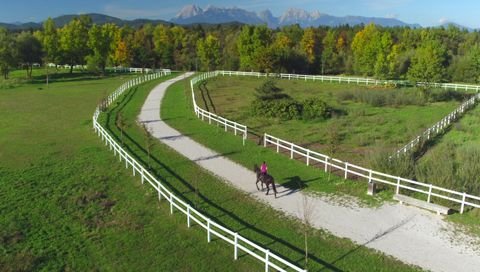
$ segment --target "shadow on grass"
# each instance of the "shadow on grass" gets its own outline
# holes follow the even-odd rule
[[[260,245],[265,247],[269,245],[277,243],[304,257],[304,249],[298,247],[272,234],[265,230],[261,229],[237,216],[235,213],[212,201],[205,195],[200,192],[191,184],[167,165],[154,156],[150,156],[152,161],[163,169],[170,175],[189,190],[182,192],[168,182],[166,178],[161,176],[157,169],[151,168],[150,171],[163,182],[164,185],[176,195],[183,195],[182,199],[193,207],[198,205],[184,195],[188,193],[192,193],[213,209],[220,212],[220,215],[214,211],[209,212],[202,209],[202,213],[225,226],[228,224],[223,223],[221,219],[227,217],[232,220],[243,226],[233,231],[240,232],[246,229],[273,241],[265,243],[260,243]],[[135,91],[131,90],[119,102],[107,112],[106,128],[112,136],[118,141],[120,140],[118,135],[111,127],[110,119],[114,117],[116,112],[123,109],[133,97]],[[322,266],[332,271],[342,271],[342,270],[318,257],[310,253],[309,260],[313,261]],[[142,153],[147,154],[146,149],[128,134],[124,132],[124,137]],[[138,161],[144,165],[148,165],[146,161],[140,156],[128,145],[124,145],[124,148]],[[286,258],[289,262],[295,263],[300,266],[300,262],[304,259],[294,260]],[[114,126],[118,132],[118,127]]]

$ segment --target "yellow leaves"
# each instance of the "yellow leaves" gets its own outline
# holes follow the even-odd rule
[[[309,28],[305,29],[304,34],[301,41],[301,46],[306,56],[309,63],[312,64],[315,60],[319,42],[318,41],[317,36],[314,29],[312,28]]]

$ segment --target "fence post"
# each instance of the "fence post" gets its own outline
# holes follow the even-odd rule
[[[141,171],[141,183],[144,184],[144,169],[142,166]]]
[[[372,181],[372,172],[373,171],[369,170],[369,175],[368,182],[371,183]]]
[[[263,146],[266,147],[267,142],[266,138],[266,136],[267,138],[266,133],[264,133],[263,140]]]
[[[190,205],[188,205],[187,208],[187,226],[189,229],[191,225],[190,224]]]
[[[267,248],[266,252],[265,263],[265,272],[268,272],[269,270],[269,252],[270,252]]]
[[[397,177],[397,183],[396,194],[399,194],[400,186],[400,177]]]
[[[277,137],[277,141],[276,146],[277,144],[276,148],[277,146],[277,153],[279,153],[279,140]]]
[[[237,248],[238,242],[238,234],[239,233],[235,232],[234,237],[234,260],[237,260],[238,258],[238,246]]]
[[[460,213],[463,214],[464,210],[466,195],[466,194],[464,191],[462,198],[461,208]]]
[[[325,157],[325,161],[324,170],[326,173],[328,171],[328,167],[327,169],[328,165],[328,157]]]
[[[310,154],[310,150],[307,150],[307,154],[306,165],[309,166]]]
[[[427,203],[430,203],[431,199],[432,185],[433,184],[429,184],[429,190],[428,194]]]
[[[345,172],[344,179],[347,179],[348,175],[348,162],[345,162]]]
[[[210,219],[207,219],[207,242],[210,243],[211,241],[210,226]]]
[[[294,159],[293,158],[294,145],[295,144],[291,143],[291,147],[290,152],[291,150],[290,154],[291,152],[290,156],[290,159]]]

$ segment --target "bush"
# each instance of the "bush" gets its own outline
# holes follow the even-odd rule
[[[300,118],[301,114],[302,105],[294,100],[292,99],[278,99],[276,100],[262,100],[264,101],[259,100],[252,102],[252,109],[254,115],[270,118],[279,118],[283,120],[287,120],[296,119]]]
[[[323,101],[317,98],[309,98],[303,102],[302,113],[302,118],[307,120],[314,119],[326,119],[330,117],[332,112],[331,108]]]
[[[393,153],[388,150],[382,150],[378,149],[369,154],[369,161],[370,167],[374,170],[401,177],[405,178],[414,179],[414,167],[415,163],[412,155],[408,154],[390,157]]]
[[[454,148],[453,144],[449,143],[443,145],[439,145],[438,148],[432,149],[430,154],[427,155],[417,166],[415,170],[417,178],[422,182],[435,184],[435,185],[450,189],[455,189],[454,180],[455,165],[454,163],[455,159]]]
[[[283,90],[277,86],[275,80],[271,78],[268,78],[261,86],[255,89],[256,90],[256,94],[257,99],[265,101],[272,100],[284,99],[288,99],[290,98],[287,94],[283,93]]]

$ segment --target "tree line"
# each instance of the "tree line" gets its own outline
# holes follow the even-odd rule
[[[0,28],[0,69],[5,79],[12,68],[25,67],[30,78],[33,63],[51,63],[73,65],[87,65],[89,70],[104,74],[106,66],[115,66],[153,68],[163,67],[178,70],[213,70],[217,69],[314,74],[344,74],[375,77],[381,79],[405,79],[415,82],[446,82],[451,81],[476,83],[480,82],[480,33],[476,31],[471,32],[452,26],[435,28],[383,27],[371,24],[365,26],[313,27],[303,29],[297,25],[286,26],[278,29],[271,29],[264,25],[241,25],[237,24],[202,26],[154,25],[146,24],[139,28],[126,26],[120,27],[113,24],[96,25],[86,16],[80,16],[59,29],[51,18],[45,21],[41,30],[12,33]]]

